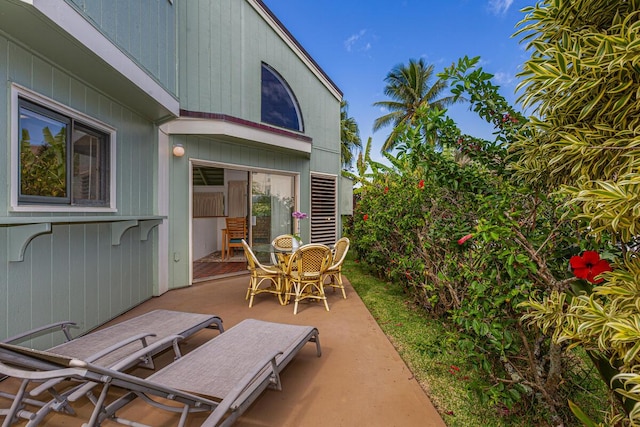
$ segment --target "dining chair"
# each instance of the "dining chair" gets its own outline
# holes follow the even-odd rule
[[[323,301],[327,312],[329,309],[322,281],[324,277],[324,273],[329,265],[331,257],[331,251],[328,246],[320,244],[308,244],[300,247],[289,259],[285,272],[285,303],[289,301],[290,297],[294,295],[294,315],[297,314],[298,306],[299,302],[306,299],[319,300]]]
[[[332,287],[335,292],[335,288],[340,288],[345,299],[346,299],[345,289],[343,284],[341,271],[343,262],[346,257],[350,244],[348,237],[342,237],[335,243],[333,253],[331,264],[324,273],[323,279],[323,283]],[[326,278],[330,278],[330,283],[326,283]]]
[[[245,299],[249,299],[249,307],[252,307],[253,302],[255,295],[262,293],[269,293],[277,295],[281,305],[285,304],[283,292],[283,271],[276,265],[265,265],[261,264],[250,247],[243,238],[241,241],[250,273],[250,280],[249,285]],[[267,280],[270,287],[260,288],[261,284]]]
[[[287,249],[291,249],[292,247],[293,236],[289,234],[284,234],[278,236],[273,239],[271,243],[273,247],[279,249],[283,250]]]
[[[274,250],[271,252],[271,261],[274,265],[278,263],[277,255],[274,251],[287,252],[292,251],[293,240],[293,236],[289,234],[284,234],[276,237],[272,240],[271,245]]]
[[[232,252],[235,248],[243,249],[242,240],[247,238],[247,225],[245,217],[225,217],[226,225],[225,237],[226,239],[226,254],[225,259],[229,259]]]

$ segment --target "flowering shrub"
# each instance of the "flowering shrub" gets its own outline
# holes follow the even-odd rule
[[[464,236],[457,241],[458,245],[461,245],[465,243],[465,242],[473,237],[473,234],[468,234]]]
[[[537,293],[546,294],[552,290],[568,290],[579,281],[567,271],[567,261],[581,250],[575,243],[584,236],[561,217],[571,211],[558,197],[535,191],[525,182],[514,181],[505,146],[527,121],[505,104],[482,72],[471,71],[475,61],[466,59],[446,72],[449,79],[472,94],[474,110],[497,126],[498,138],[494,143],[463,135],[439,112],[418,112],[416,126],[400,132],[397,157],[386,153],[390,168],[374,162],[366,155],[359,162],[359,170],[363,172],[363,160],[368,162],[371,172],[361,176],[352,229],[352,245],[360,260],[366,262],[381,276],[402,286],[430,314],[452,322],[463,335],[458,344],[475,367],[486,374],[486,382],[473,385],[481,399],[511,412],[531,401],[545,409],[550,422],[557,425],[567,418],[566,403],[571,384],[564,376],[563,347],[550,340],[551,333],[524,329],[521,319],[527,310],[521,304]],[[425,143],[425,138],[438,139],[441,149]],[[425,128],[438,129],[437,138],[425,132]],[[480,94],[494,94],[487,100]],[[468,143],[479,148],[470,150]],[[595,247],[597,243],[584,241]]]
[[[638,137],[640,133],[638,93],[640,82],[636,79],[640,52],[619,47],[632,45],[638,38],[638,3],[593,0],[586,2],[555,2],[545,0],[528,10],[520,31],[529,43],[531,58],[523,65],[521,73],[525,107],[534,106],[540,118],[527,124],[527,132],[511,146],[517,178],[533,182],[550,192],[557,191],[564,196],[576,228],[584,233],[588,249],[602,253],[602,249],[591,246],[596,242],[609,253],[613,268],[588,251],[570,262],[576,275],[587,280],[578,292],[560,288],[548,293],[533,296],[525,305],[529,324],[547,332],[551,331],[556,342],[585,349],[623,407],[622,411],[612,403],[607,425],[640,425],[640,316],[640,265],[636,244],[640,222],[640,175],[638,165]],[[582,414],[578,407],[573,409],[585,425],[596,425]]]
[[[605,279],[601,278],[596,279],[600,274],[607,271],[612,271],[608,261],[601,259],[598,253],[594,251],[585,251],[582,256],[574,256],[570,258],[570,265],[575,276],[582,279],[586,279],[588,282],[596,284],[600,283]]]

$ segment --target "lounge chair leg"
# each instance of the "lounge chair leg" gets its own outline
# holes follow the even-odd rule
[[[46,389],[54,398],[45,404],[31,416],[29,421],[26,425],[26,427],[36,426],[40,424],[44,419],[52,410],[56,412],[65,413],[72,415],[76,414],[72,407],[70,405],[67,396],[67,392],[63,395],[59,393],[52,387]]]
[[[310,341],[316,343],[316,345],[317,357],[321,357],[322,352],[319,338],[319,334],[316,330],[316,332],[313,336]]]
[[[18,421],[17,416],[18,411],[21,409],[21,403],[24,397],[27,385],[29,384],[29,380],[23,380],[19,388],[19,390],[16,394],[11,406],[6,415],[6,417],[1,427],[7,427],[11,424]]]
[[[104,410],[104,404],[107,397],[108,391],[110,387],[110,383],[108,380],[103,386],[101,393],[95,404],[94,410],[91,416],[89,421],[86,425],[90,426],[94,426],[99,425],[99,418]]]
[[[187,417],[189,413],[189,406],[187,405],[185,405],[181,414],[181,415],[178,426],[182,426],[186,425]]]

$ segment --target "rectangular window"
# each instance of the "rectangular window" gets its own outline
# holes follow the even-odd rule
[[[109,207],[110,200],[110,135],[89,124],[78,121],[75,117],[56,111],[23,98],[18,97],[19,158],[19,184],[18,205],[36,205],[40,204],[80,206]]]

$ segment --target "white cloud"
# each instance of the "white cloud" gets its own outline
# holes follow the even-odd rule
[[[494,74],[494,78],[495,82],[501,86],[505,86],[509,85],[515,81],[515,77],[512,75],[508,73],[500,72],[498,72]]]
[[[514,0],[489,0],[489,6],[493,13],[498,14],[502,14],[506,13],[512,4]]]
[[[351,36],[346,40],[344,42],[345,49],[350,52],[355,44],[365,35],[366,31],[366,30],[363,29],[358,33]],[[367,44],[366,49],[370,48],[370,44]]]

